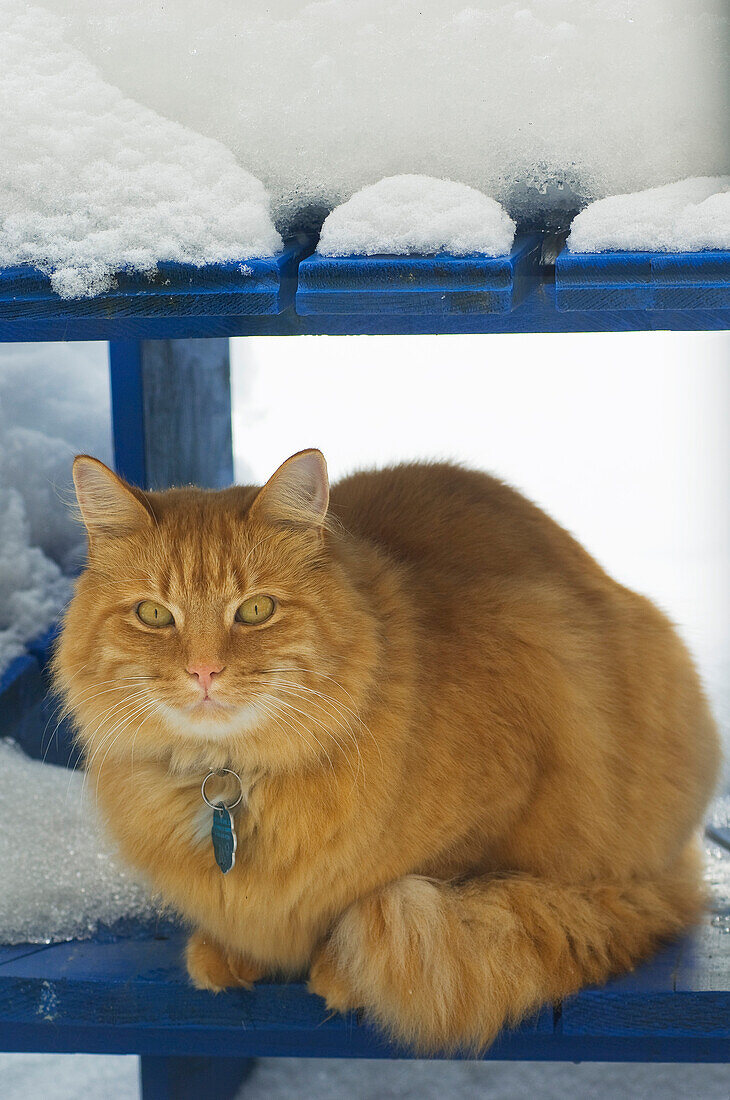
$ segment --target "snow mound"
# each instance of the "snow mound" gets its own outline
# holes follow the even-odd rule
[[[70,581],[61,574],[73,574],[83,563],[86,541],[82,526],[74,521],[67,505],[73,498],[71,466],[74,454],[83,450],[111,463],[109,420],[109,387],[106,349],[102,344],[48,345],[0,345],[0,592],[0,675],[8,663],[23,651],[25,644],[45,631],[70,597]]]
[[[261,182],[238,166],[230,150],[132,101],[102,79],[96,68],[77,50],[63,41],[63,23],[56,15],[18,0],[0,0],[3,29],[0,42],[0,267],[31,263],[50,275],[53,289],[63,297],[88,297],[111,288],[115,270],[152,272],[159,260],[199,264],[271,255],[283,247],[270,216],[268,196]]]
[[[622,250],[682,252],[709,249],[730,249],[730,175],[718,177],[692,178],[636,193],[616,195],[592,203],[574,219],[567,242],[570,251],[583,253]]]
[[[13,743],[0,740],[0,882],[0,942],[7,944],[30,942],[53,942],[91,936],[100,925],[109,926],[124,918],[151,919],[155,913],[146,891],[112,853],[101,836],[101,828],[92,804],[94,791],[83,791],[84,775],[27,758]]]
[[[0,671],[24,651],[25,643],[46,629],[59,610],[71,596],[71,585],[55,563],[47,558],[39,548],[30,546],[29,526],[22,497],[14,489],[0,489],[0,512],[2,535],[0,542]]]
[[[330,214],[323,224],[317,251],[326,256],[391,254],[429,254],[444,252],[460,255],[478,253],[490,256],[500,256],[509,253],[514,239],[515,223],[495,200],[462,183],[420,175],[401,175],[387,178],[364,188]]]
[[[65,19],[71,37],[116,87],[160,113],[224,143],[272,192],[278,226],[291,225],[308,216],[318,225],[328,211],[374,180],[407,172],[458,180],[498,199],[513,217],[543,220],[557,210],[564,228],[586,201],[663,184],[682,177],[730,172],[727,126],[729,69],[727,0],[349,0],[248,0],[244,5],[225,0],[126,0],[41,0]]]

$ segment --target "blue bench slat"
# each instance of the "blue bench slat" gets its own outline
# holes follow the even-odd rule
[[[0,945],[0,967],[9,962],[27,955],[46,950],[51,945],[47,944],[21,944],[17,945]]]
[[[555,273],[557,309],[566,311],[642,309],[648,311],[709,309],[726,310],[730,308],[730,251],[711,250],[689,253],[633,252],[573,253],[565,247],[557,257]]]
[[[116,286],[110,291],[85,299],[64,299],[52,291],[49,277],[29,265],[0,270],[0,321],[25,323],[135,318],[255,316],[277,315],[289,306],[293,299],[298,261],[314,247],[311,241],[303,239],[287,242],[282,253],[274,257],[200,266],[177,263],[160,263],[155,273],[148,277],[138,273],[119,272],[115,277]]]
[[[299,1054],[334,1056],[393,1057],[402,1055],[351,1014],[347,1017],[327,1013],[323,1000],[308,993],[303,983],[257,985],[255,992],[231,991],[218,996],[192,989],[181,964],[184,939],[181,934],[166,940],[126,940],[105,944],[89,941],[55,945],[0,965],[0,1047],[7,1047],[9,1029],[26,1028],[26,1039],[36,1043],[36,1049],[54,1049],[62,1031],[72,1030],[75,1043],[89,1028],[92,1045],[98,1029],[107,1030],[107,1049],[144,1053]],[[552,1032],[552,1012],[526,1027],[525,1036]],[[28,1028],[37,1032],[33,1041]]]
[[[13,738],[21,744],[32,743],[40,739],[42,728],[45,723],[43,712],[45,689],[39,664],[35,657],[29,654],[24,654],[14,659],[0,677],[0,736]]]
[[[0,736],[14,739],[30,757],[66,767],[76,767],[81,755],[73,743],[73,731],[69,720],[60,721],[60,704],[50,693],[50,680],[47,665],[58,627],[54,625],[50,630],[29,645],[29,652],[13,660],[0,679]]]
[[[675,977],[675,991],[683,993],[701,993],[709,1005],[711,996],[719,990],[725,990],[730,984],[730,946],[727,942],[730,938],[730,897],[726,897],[720,905],[716,904],[711,915],[686,942],[679,961]],[[730,1005],[724,1000],[724,1027],[730,1034]]]
[[[57,944],[0,962],[0,1047],[6,1049],[67,1050],[170,1054],[402,1057],[409,1053],[391,1046],[353,1014],[346,1017],[327,1015],[323,1001],[307,992],[303,983],[257,985],[253,991],[231,991],[216,996],[191,989],[181,964],[182,934],[165,939]],[[674,990],[678,961],[692,936],[666,949],[653,963],[599,990],[586,990],[565,1003],[555,1017],[549,1008],[517,1031],[505,1034],[487,1056],[499,1058],[596,1058],[612,1060],[726,1060],[730,1055],[730,990],[725,949],[725,966],[717,974],[714,990]],[[709,925],[699,934],[711,943],[722,938],[718,930]]]
[[[730,308],[710,309],[702,302],[702,308],[682,309],[558,309],[555,284],[548,275],[535,280],[538,288],[508,313],[392,313],[388,312],[297,315],[291,307],[276,316],[186,316],[70,318],[63,320],[0,320],[0,342],[74,340],[118,340],[258,336],[406,334],[584,332],[671,330],[680,331],[730,330]]]
[[[730,850],[730,827],[724,827],[708,825],[705,830],[706,836],[715,843]]]
[[[517,238],[509,256],[492,258],[479,255],[456,256],[447,254],[428,256],[361,256],[329,257],[316,254],[303,261],[299,269],[296,309],[300,316],[323,314],[419,314],[456,315],[509,313],[538,283],[541,240],[539,235]]]

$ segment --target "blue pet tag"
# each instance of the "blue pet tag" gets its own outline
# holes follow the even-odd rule
[[[237,840],[232,816],[232,812],[243,799],[243,785],[238,774],[231,770],[223,768],[209,773],[203,781],[201,788],[202,799],[213,811],[213,818],[211,836],[215,860],[222,873],[226,874],[231,870],[235,863]],[[227,774],[233,776],[239,783],[239,793],[234,802],[227,806],[223,802],[210,800],[206,794],[206,783],[215,776],[222,776]]]
[[[237,846],[237,839],[231,815],[228,809],[222,804],[218,804],[213,813],[213,823],[211,833],[215,859],[217,864],[224,875],[234,866]]]

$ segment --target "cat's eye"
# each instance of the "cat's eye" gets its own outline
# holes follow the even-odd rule
[[[138,617],[145,625],[153,627],[163,627],[174,625],[174,618],[171,612],[167,608],[160,604],[153,601],[145,600],[138,605],[136,611]]]
[[[262,623],[269,619],[275,610],[275,601],[267,595],[258,595],[249,598],[240,605],[235,616],[237,621],[250,625]]]

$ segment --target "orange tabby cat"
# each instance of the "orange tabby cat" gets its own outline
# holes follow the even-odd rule
[[[547,1003],[629,968],[698,917],[704,898],[695,836],[719,766],[716,730],[690,657],[668,620],[646,599],[616,584],[568,534],[520,494],[485,474],[446,465],[408,465],[350,476],[329,490],[324,458],[314,449],[290,457],[262,489],[140,491],[127,486],[102,464],[84,455],[73,464],[78,500],[89,535],[89,559],[66,616],[55,664],[57,681],[75,717],[92,784],[121,851],[193,926],[186,961],[194,984],[214,990],[267,976],[309,973],[311,988],[338,1010],[361,1007],[394,1037],[423,1051],[486,1047],[501,1029]],[[217,865],[210,835],[213,813],[200,796],[208,772],[226,768],[239,776],[244,798],[232,815],[238,845],[234,865],[225,876]],[[210,778],[206,793],[214,804],[232,805],[240,790],[237,778]]]

